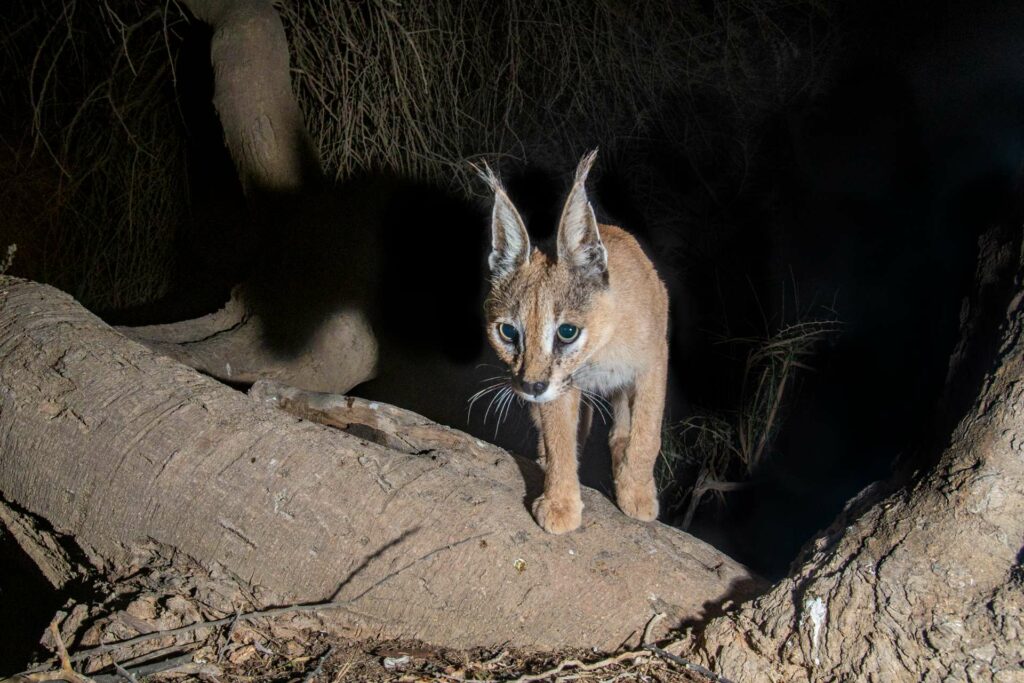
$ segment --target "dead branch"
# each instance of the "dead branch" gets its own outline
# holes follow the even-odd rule
[[[210,629],[239,622],[249,621],[259,618],[270,618],[290,613],[312,612],[345,609],[351,601],[342,602],[326,602],[310,604],[296,604],[252,611],[218,619],[198,622],[173,629],[156,631],[125,640],[101,645],[69,655],[64,650],[61,658],[63,670],[63,659],[67,658],[69,662],[78,662],[154,640],[188,634],[205,629]],[[20,675],[36,675],[39,671],[30,671]],[[40,666],[45,666],[53,662],[52,658]],[[58,639],[59,646],[63,651],[63,643]]]
[[[262,402],[274,405],[298,417],[347,431],[373,442],[404,453],[422,455],[438,452],[458,453],[481,460],[500,456],[504,451],[498,447],[458,431],[433,422],[418,414],[396,406],[342,394],[308,391],[273,380],[259,380],[250,388],[249,395]]]

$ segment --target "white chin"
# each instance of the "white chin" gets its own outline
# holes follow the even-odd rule
[[[530,403],[535,403],[539,404],[548,402],[556,398],[559,394],[552,388],[550,388],[538,396],[526,394],[517,390],[516,393],[524,400]]]

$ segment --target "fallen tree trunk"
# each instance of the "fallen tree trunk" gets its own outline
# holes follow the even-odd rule
[[[62,293],[43,285],[0,278],[0,493],[17,508],[43,517],[59,532],[71,535],[94,558],[115,563],[139,544],[156,541],[207,564],[217,563],[284,602],[342,601],[341,618],[365,635],[379,633],[457,647],[511,645],[541,648],[588,646],[610,649],[637,635],[653,612],[666,612],[665,627],[704,618],[727,600],[740,600],[761,586],[744,568],[705,544],[663,524],[641,524],[622,515],[603,495],[586,490],[587,519],[581,531],[560,538],[543,533],[528,512],[528,500],[539,488],[540,474],[535,465],[461,433],[405,416],[405,425],[436,433],[435,447],[404,453],[331,428],[301,420],[240,393],[123,337]]]
[[[1001,292],[1001,342],[992,350],[977,400],[958,425],[938,463],[913,485],[882,497],[874,486],[850,504],[845,514],[809,546],[805,561],[771,592],[710,623],[692,642],[693,651],[716,671],[739,681],[1021,681],[1024,658],[1024,397],[1024,252],[1017,229],[1001,247],[980,250],[996,257],[979,265],[978,293]],[[965,334],[980,335],[974,309],[992,308],[994,301],[974,301],[965,321]],[[1000,254],[1009,256],[1013,281],[1010,287],[993,288],[991,280],[1006,261]],[[986,348],[976,337],[957,348]],[[953,357],[954,371],[963,358]]]

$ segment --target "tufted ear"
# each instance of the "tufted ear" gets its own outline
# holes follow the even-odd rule
[[[596,148],[582,158],[577,168],[573,184],[563,209],[558,228],[557,246],[559,263],[566,263],[586,277],[607,281],[607,253],[600,236],[595,214],[586,194],[585,181],[597,155]]]
[[[494,192],[494,202],[491,219],[492,250],[489,256],[488,263],[493,276],[498,279],[512,272],[517,268],[529,262],[530,251],[531,247],[527,231],[520,215],[512,203],[498,178],[485,162],[477,171],[481,178],[485,180]]]

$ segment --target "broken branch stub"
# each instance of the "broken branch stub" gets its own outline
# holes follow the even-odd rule
[[[342,392],[372,378],[375,374],[378,356],[378,345],[366,315],[352,308],[338,310],[319,322],[299,352],[276,353],[267,342],[263,316],[248,311],[241,288],[237,287],[225,307],[216,312],[196,319],[167,324],[117,328],[121,333],[179,362],[224,381],[247,384],[267,377],[312,390]]]

